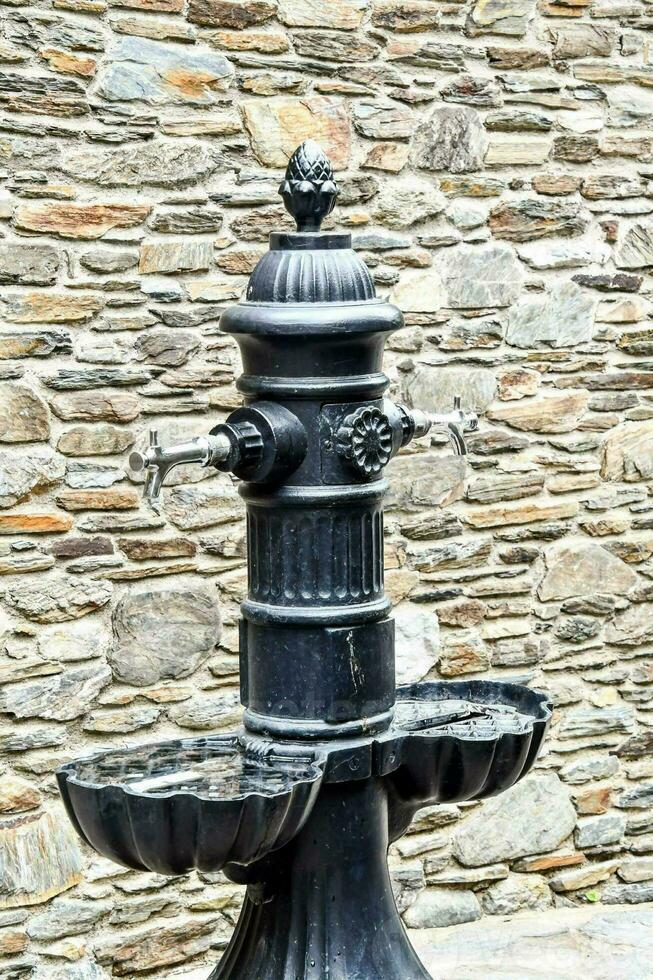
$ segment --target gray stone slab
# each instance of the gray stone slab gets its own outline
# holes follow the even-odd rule
[[[653,904],[631,907],[561,909],[526,914],[511,918],[495,916],[453,927],[411,932],[411,940],[434,978],[455,977],[459,980],[536,980],[565,980],[587,976],[595,980],[645,980],[650,977],[653,951]]]

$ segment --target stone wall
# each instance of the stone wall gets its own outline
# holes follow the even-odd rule
[[[63,760],[105,746],[214,730],[238,721],[236,610],[245,585],[242,508],[229,477],[180,469],[160,517],[141,504],[139,483],[125,468],[128,448],[144,445],[151,425],[165,442],[205,432],[237,403],[235,346],[216,332],[220,311],[239,297],[271,229],[288,224],[276,190],[287,155],[309,134],[321,141],[341,173],[342,196],[334,222],[352,232],[378,283],[407,313],[407,327],[391,341],[387,364],[395,395],[425,409],[447,409],[455,392],[485,417],[466,462],[435,439],[394,463],[387,529],[387,587],[397,606],[401,678],[483,676],[516,679],[549,689],[558,706],[547,751],[534,774],[511,793],[484,805],[426,810],[392,854],[400,902],[409,926],[442,924],[556,904],[653,900],[653,600],[653,330],[649,318],[653,256],[653,2],[644,0],[54,0],[34,5],[1,0],[4,39],[0,41],[0,283],[0,571],[4,576],[0,659],[0,978],[71,980],[168,975],[177,962],[209,963],[230,932],[238,909],[239,890],[217,878],[166,879],[126,872],[81,849],[58,806],[53,771]]]

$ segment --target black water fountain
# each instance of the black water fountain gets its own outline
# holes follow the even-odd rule
[[[249,589],[240,620],[240,683],[244,726],[231,733],[108,751],[65,765],[57,775],[67,810],[79,834],[97,852],[131,868],[172,875],[223,870],[229,879],[248,886],[236,932],[210,980],[423,980],[429,976],[410,945],[394,901],[387,865],[388,844],[402,836],[421,806],[485,798],[502,792],[530,771],[551,715],[546,697],[523,686],[491,681],[425,682],[396,689],[393,622],[383,586],[383,469],[400,449],[435,425],[447,431],[456,451],[464,452],[464,432],[476,424],[455,405],[450,415],[432,416],[384,399],[389,380],[381,371],[385,339],[403,325],[401,311],[377,298],[368,268],[352,249],[350,235],[320,231],[322,219],[332,211],[338,194],[330,163],[317,144],[307,140],[292,156],[280,192],[297,225],[297,233],[276,232],[250,279],[245,301],[225,311],[219,326],[239,343],[244,371],[237,384],[245,403],[205,438],[163,449],[152,432],[148,452],[131,455],[131,467],[145,470],[145,495],[155,504],[167,471],[180,463],[196,462],[236,474],[247,511]]]

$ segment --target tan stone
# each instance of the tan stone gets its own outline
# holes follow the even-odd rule
[[[66,456],[84,456],[107,455],[124,452],[135,443],[135,435],[129,430],[101,423],[91,427],[75,426],[61,433],[57,443],[57,449]]]
[[[400,467],[398,459],[389,469],[389,489],[386,505],[391,510],[409,511],[430,506],[445,506],[463,497],[466,466],[464,457],[449,456],[436,456],[433,452],[404,457]]]
[[[81,882],[83,865],[77,837],[61,806],[51,811],[18,817],[4,821],[0,826],[0,850],[4,859],[2,876],[0,880],[0,908],[13,908],[41,904]]]
[[[49,955],[56,959],[61,959],[70,962],[76,962],[82,959],[88,951],[87,943],[82,939],[67,938],[48,945],[48,951]]]
[[[440,6],[430,0],[402,0],[398,2],[394,0],[378,0],[373,5],[372,23],[391,32],[401,32],[405,33],[426,31],[436,29],[439,25],[442,14]]]
[[[559,600],[596,593],[603,593],[611,595],[626,595],[637,582],[637,574],[625,563],[598,544],[567,540],[562,544],[551,547],[545,556],[546,572],[539,586],[538,592],[539,598],[543,601]]]
[[[184,0],[110,0],[111,6],[140,10],[146,12],[171,13],[181,13],[184,8]]]
[[[616,534],[623,535],[630,528],[630,522],[627,518],[606,516],[598,519],[583,520],[579,522],[584,532],[594,537]],[[619,550],[610,546],[612,551],[624,560],[629,561],[643,559],[632,557],[639,549],[635,542],[620,541],[614,543]],[[646,558],[651,552],[647,550]]]
[[[0,384],[0,443],[19,443],[48,440],[50,432],[50,419],[47,405],[41,397],[32,389],[23,384],[7,382]]]
[[[507,70],[540,68],[549,64],[550,58],[548,51],[529,47],[517,48],[488,46],[487,51],[489,61],[492,67],[498,70]]]
[[[81,13],[98,14],[104,13],[108,5],[102,0],[53,0],[53,9],[69,10],[77,14]]]
[[[533,188],[537,193],[547,195],[566,195],[574,193],[579,189],[582,181],[581,177],[573,174],[559,173],[544,173],[533,176],[532,183]]]
[[[191,698],[195,692],[194,686],[190,685],[167,683],[163,683],[159,686],[143,689],[118,689],[114,687],[104,690],[97,699],[99,704],[106,706],[124,706],[129,705],[141,699],[159,704],[177,703]]]
[[[239,301],[246,288],[246,280],[233,281],[219,280],[207,278],[200,280],[186,280],[184,285],[189,298],[193,302],[219,303]],[[172,383],[169,374],[166,378],[167,383]],[[187,386],[182,382],[181,387]]]
[[[557,474],[548,478],[546,482],[546,487],[549,492],[554,494],[563,493],[567,493],[579,490],[588,489],[600,485],[601,482],[598,474],[589,473],[585,474]]]
[[[488,223],[495,238],[505,239],[517,242],[527,242],[555,235],[568,236],[581,234],[588,226],[588,215],[575,203],[564,203],[528,198],[503,201],[491,210]]]
[[[463,542],[445,543],[427,548],[410,546],[409,551],[409,559],[412,565],[424,574],[437,573],[445,569],[475,567],[491,554],[491,539],[479,537],[467,539]]]
[[[438,272],[434,268],[422,271],[412,271],[404,276],[390,294],[389,301],[400,308],[404,312],[436,313],[446,304],[446,297],[442,280]]]
[[[5,314],[7,321],[19,323],[52,323],[82,321],[92,318],[104,305],[104,299],[99,293],[85,293],[74,291],[63,293],[55,293],[43,291],[36,291],[14,296],[7,299]]]
[[[526,134],[516,134],[509,136],[491,136],[485,158],[485,165],[491,167],[531,166],[544,164],[548,158],[552,144],[549,138],[530,136]]]
[[[653,856],[648,857],[632,858],[626,858],[619,867],[618,875],[621,880],[630,883],[643,882],[653,880]]]
[[[39,51],[40,58],[46,62],[51,70],[83,77],[88,78],[94,75],[97,67],[97,63],[95,59],[90,57],[83,57],[67,51],[63,51],[53,48],[44,48]]]
[[[487,417],[492,420],[502,422],[521,431],[556,433],[571,431],[576,428],[581,417],[587,409],[588,395],[585,391],[569,391],[562,392],[551,392],[512,404],[490,406],[487,411]]]
[[[52,513],[14,513],[10,514],[0,514],[0,534],[41,534],[60,533],[70,530],[73,525],[73,520],[68,515]]]
[[[82,83],[75,79],[62,77],[42,71],[35,75],[24,75],[17,72],[5,72],[3,74],[3,83],[0,89],[0,103],[11,112],[70,118],[84,116],[90,111]]]
[[[160,558],[181,557],[191,557],[195,555],[197,548],[195,542],[189,539],[180,537],[172,537],[174,538],[158,539],[119,538],[117,543],[119,548],[132,560],[147,560]]]
[[[213,35],[211,42],[217,47],[238,51],[255,51],[267,54],[279,54],[289,50],[290,44],[285,34],[274,31],[248,31],[222,30]]]
[[[538,372],[519,367],[508,367],[499,372],[497,379],[497,396],[503,401],[518,400],[536,394],[541,384],[541,376]]]
[[[261,73],[243,77],[241,84],[243,91],[261,96],[269,96],[284,93],[302,94],[307,91],[308,85],[307,81],[297,74],[275,75],[271,73]]]
[[[504,525],[527,524],[542,521],[561,520],[574,517],[578,512],[578,505],[577,501],[561,502],[550,502],[546,500],[535,500],[528,503],[513,505],[493,505],[482,507],[469,508],[461,515],[463,520],[469,525],[476,528],[498,527]]]
[[[196,562],[173,562],[171,563],[158,563],[154,565],[135,568],[117,568],[98,573],[98,578],[105,579],[112,582],[129,582],[170,575],[177,576],[198,571],[198,566]]]
[[[6,557],[0,557],[0,575],[7,575],[26,574],[46,570],[55,564],[55,559],[49,555],[45,555],[37,551],[30,551],[26,553],[11,554]],[[0,674],[3,672],[0,668]]]
[[[584,855],[580,853],[553,853],[548,855],[522,858],[514,864],[514,870],[527,873],[545,871],[563,867],[577,866],[584,863],[586,859]]]
[[[588,862],[579,868],[568,871],[564,871],[549,880],[550,887],[556,892],[564,892],[575,891],[593,886],[607,879],[618,868],[620,861],[618,859],[602,862]]]
[[[174,273],[203,270],[208,270],[210,266],[213,252],[212,243],[203,241],[198,242],[186,241],[157,242],[142,244],[140,252],[139,272],[143,274],[158,273]]]
[[[281,97],[262,100],[246,100],[242,106],[245,124],[250,136],[253,150],[259,162],[266,166],[284,168],[289,158],[299,144],[305,139],[312,138],[320,144],[336,169],[345,169],[349,161],[351,136],[348,116],[342,100],[323,96],[313,96],[306,98]]]
[[[99,204],[46,203],[42,204],[22,204],[16,209],[15,222],[17,227],[24,230],[57,235],[64,238],[96,239],[116,228],[132,228],[140,224],[151,211],[151,205],[135,204]]]
[[[363,168],[397,173],[401,171],[408,161],[409,148],[406,144],[389,142],[387,143],[376,143],[369,151],[362,165]]]
[[[632,481],[651,479],[653,475],[653,419],[641,422],[625,422],[613,429],[608,435],[603,443],[602,452],[601,475],[604,480],[613,481],[621,480]]]
[[[57,504],[67,511],[102,510],[123,510],[137,508],[139,504],[139,495],[136,490],[130,489],[108,488],[106,489],[67,489],[60,492],[56,498]]]
[[[486,604],[477,599],[461,598],[439,605],[437,610],[439,622],[443,625],[461,627],[468,627],[475,626],[481,623],[487,614],[487,608]]]
[[[65,353],[70,351],[62,350],[57,350],[57,346],[63,347],[68,346],[63,339],[63,334],[57,335],[47,331],[25,331],[20,330],[12,332],[0,332],[0,361],[21,358],[44,356],[54,353]]]
[[[604,533],[617,534],[621,536],[618,540],[611,541],[606,544],[610,551],[622,560],[630,564],[636,564],[648,560],[653,554],[653,538],[647,538],[629,539],[625,533],[630,525],[629,519],[624,519],[620,522],[617,517],[612,521],[607,521],[608,529],[603,533],[602,522],[583,522],[582,527],[587,533],[594,534]],[[600,525],[597,531],[596,525]]]
[[[419,365],[406,376],[402,390],[410,405],[431,412],[450,412],[454,398],[460,396],[467,409],[482,414],[492,402],[496,391],[496,383],[494,373],[487,368],[472,366],[453,366],[441,367],[425,363]]]
[[[385,592],[395,606],[396,605],[409,597],[412,591],[419,585],[420,577],[416,571],[405,568],[398,568],[386,570],[385,577]]]
[[[251,273],[265,251],[257,248],[242,249],[230,250],[219,255],[216,259],[216,264],[218,268],[227,273],[233,275],[243,275]]]
[[[593,786],[573,793],[573,797],[576,808],[580,815],[596,815],[604,813],[610,809],[612,798],[612,787],[608,786]]]
[[[613,136],[607,135],[600,141],[600,155],[611,157],[632,157],[646,162],[650,160],[653,149],[653,140],[650,136],[642,137],[626,137],[621,133]]]
[[[487,651],[484,647],[481,639],[473,634],[461,635],[453,640],[444,640],[442,653],[438,661],[438,669],[440,674],[445,677],[452,677],[484,671],[489,667],[489,656]]]
[[[632,647],[642,644],[650,644],[653,637],[653,606],[649,603],[638,603],[627,608],[610,623],[606,631],[606,642]]]
[[[525,34],[528,22],[535,11],[535,0],[476,0],[470,18],[470,34],[487,32],[519,36]]]
[[[627,65],[621,66],[616,59],[604,59],[604,61],[595,63],[587,62],[577,63],[574,68],[574,76],[580,80],[600,84],[604,83],[611,84],[626,83],[630,82],[647,87],[653,86],[653,70],[648,66]]]
[[[597,322],[608,323],[617,323],[619,324],[640,322],[645,316],[645,308],[641,299],[637,297],[625,298],[615,301],[605,301],[598,304],[595,318]],[[617,344],[621,347],[621,339]]]
[[[581,17],[584,11],[590,4],[591,0],[541,0],[540,6],[540,10],[543,15],[549,15],[554,17],[567,18],[572,18]]]
[[[199,115],[162,121],[161,126],[161,133],[172,136],[219,136],[232,135],[242,131],[242,125],[240,119],[236,114],[228,112],[221,112],[217,109],[209,116]]]
[[[210,27],[226,27],[240,29],[265,22],[276,14],[276,3],[271,0],[189,0],[188,18],[191,22]]]
[[[0,781],[0,813],[7,814],[24,812],[38,807],[42,801],[42,795],[36,786],[23,778],[10,773],[4,773]]]
[[[368,0],[279,0],[278,7],[278,19],[284,24],[295,27],[316,27],[346,30],[354,30],[360,26],[368,4]]]
[[[640,330],[630,330],[623,332],[617,341],[617,347],[627,354],[643,355],[645,356],[653,352],[653,328],[649,327],[645,327]],[[629,311],[625,310],[625,315],[629,316]],[[619,318],[612,322],[619,322]]]
[[[184,21],[159,18],[154,17],[142,18],[138,16],[131,17],[116,17],[111,20],[111,26],[116,33],[132,35],[156,40],[167,41],[165,40],[193,43],[195,39],[195,29]]]
[[[63,420],[80,420],[93,421],[98,420],[114,422],[128,422],[134,420],[140,413],[140,400],[136,395],[126,392],[112,392],[105,390],[100,390],[95,392],[87,391],[54,395],[50,406],[57,417]]]
[[[62,667],[59,663],[38,658],[32,659],[27,656],[7,663],[0,664],[0,684],[6,684],[35,678],[51,676],[62,673]],[[12,777],[8,775],[7,779],[10,787]]]
[[[372,214],[377,223],[387,229],[400,230],[429,220],[443,212],[447,204],[445,197],[430,181],[414,176],[408,178],[399,178],[386,188],[382,189],[375,199]]]
[[[83,714],[97,694],[110,681],[110,671],[105,664],[98,667],[80,667],[47,679],[38,684],[18,686],[10,685],[3,691],[0,706],[3,712],[18,718],[40,717],[56,720],[69,720]],[[6,602],[26,619],[41,624],[62,623],[81,618],[95,612],[111,600],[112,585],[90,577],[43,577],[37,583],[28,579],[23,582],[11,584],[5,595]],[[85,705],[82,697],[83,692],[90,703]],[[74,690],[76,700],[70,700]]]
[[[501,178],[494,176],[487,177],[468,175],[457,176],[444,173],[440,178],[440,190],[450,197],[464,196],[474,198],[482,198],[500,196],[505,184]]]
[[[4,37],[0,41],[0,59],[5,63],[18,63],[26,61],[29,57],[29,53],[25,50],[13,44]]]
[[[0,956],[5,956],[14,955],[23,952],[26,948],[28,944],[28,937],[26,932],[22,930],[10,929],[4,929],[0,931]]]
[[[133,978],[135,974],[180,963],[192,957],[209,950],[215,941],[215,933],[218,919],[195,917],[166,927],[156,926],[128,935],[121,941],[107,940],[95,950],[100,963],[111,964],[114,976]]]

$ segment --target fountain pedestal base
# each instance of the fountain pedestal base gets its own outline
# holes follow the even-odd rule
[[[227,868],[230,878],[249,881],[247,895],[233,939],[209,980],[403,980],[430,980],[411,946],[396,907],[387,866],[388,829],[388,792],[384,779],[371,779],[323,786],[310,817],[296,839],[258,865],[247,869]]]

